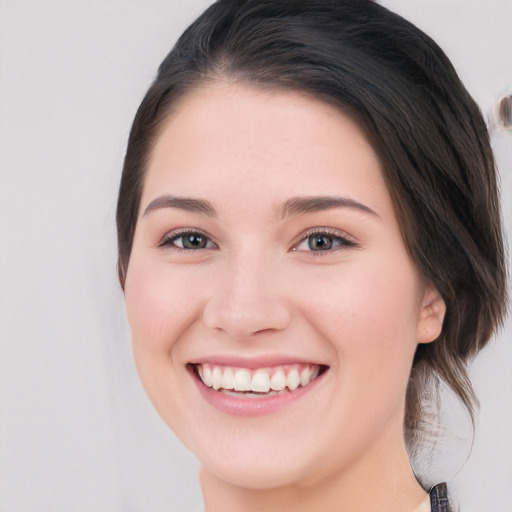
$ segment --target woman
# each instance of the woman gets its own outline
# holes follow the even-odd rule
[[[465,363],[484,346],[505,313],[505,269],[494,163],[483,118],[444,54],[430,38],[406,21],[371,1],[300,2],[218,1],[190,26],[164,61],[138,112],[130,134],[118,201],[119,277],[124,290],[137,368],[149,396],[160,415],[201,462],[200,476],[206,511],[294,510],[394,511],[450,511],[444,484],[425,490],[415,476],[408,458],[420,448],[425,426],[422,398],[437,377],[445,381],[472,414],[475,400]]]

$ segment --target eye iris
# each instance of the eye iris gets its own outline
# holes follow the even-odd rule
[[[205,237],[199,234],[193,233],[182,235],[182,239],[183,247],[187,249],[198,249],[205,248],[207,244],[207,241]]]
[[[313,251],[318,251],[327,250],[331,249],[333,245],[333,241],[332,237],[327,236],[323,235],[313,235],[315,236],[310,236],[308,240],[308,244],[309,248]]]

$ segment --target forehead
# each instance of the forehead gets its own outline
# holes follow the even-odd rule
[[[142,207],[158,195],[164,193],[212,198],[223,202],[249,195],[252,200],[258,195],[263,204],[285,200],[287,196],[349,194],[385,209],[389,206],[389,198],[376,155],[359,126],[349,117],[331,105],[301,93],[277,91],[262,91],[245,86],[229,84],[213,84],[201,88],[184,97],[164,124],[154,147],[148,167],[143,194]]]

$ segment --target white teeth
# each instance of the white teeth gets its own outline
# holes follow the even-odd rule
[[[237,370],[234,376],[234,380],[233,384],[236,391],[251,391],[251,376],[248,370]]]
[[[212,387],[213,383],[212,378],[212,373],[211,369],[209,365],[205,364],[205,365],[199,365],[200,368],[202,366],[203,374],[201,377],[203,381],[208,387]]]
[[[272,390],[277,391],[281,391],[285,389],[286,385],[286,377],[283,370],[279,368],[274,374],[270,380],[270,386]]]
[[[270,390],[270,378],[267,373],[261,372],[256,372],[253,376],[251,383],[251,391],[257,392],[268,393]]]
[[[222,384],[222,376],[223,378],[222,372],[219,367],[214,367],[212,374],[212,383],[213,389],[217,390],[221,388]]]
[[[307,385],[310,382],[311,378],[311,372],[309,368],[310,367],[305,367],[300,374],[300,384],[303,386]]]
[[[286,380],[286,384],[288,388],[292,391],[293,391],[299,387],[300,381],[298,370],[294,369],[292,370],[291,370],[287,376]]]
[[[234,378],[232,370],[228,367],[224,372],[222,379],[222,382],[221,387],[228,390],[232,390],[233,388],[233,384]]]
[[[196,365],[197,373],[206,386],[210,387],[217,391],[222,389],[227,391],[265,393],[284,391],[287,387],[290,391],[294,391],[300,386],[306,386],[319,375],[320,367],[312,364],[306,365],[287,365],[284,367],[267,368],[254,371],[242,368],[236,369],[228,367],[211,366],[205,363]]]

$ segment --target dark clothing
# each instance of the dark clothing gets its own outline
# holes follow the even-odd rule
[[[433,487],[430,492],[431,512],[453,512],[448,499],[447,491],[447,487],[445,483],[441,483]]]

